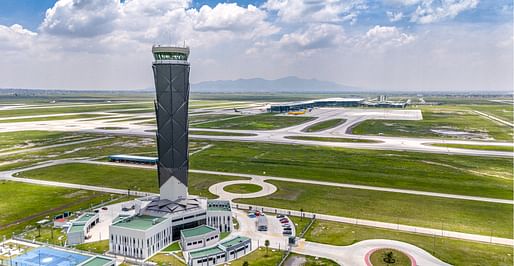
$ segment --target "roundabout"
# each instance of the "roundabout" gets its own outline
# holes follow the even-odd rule
[[[264,180],[256,178],[249,180],[242,180],[228,181],[215,184],[209,187],[209,192],[220,197],[222,199],[232,200],[238,198],[254,198],[261,197],[273,194],[277,189],[277,187],[269,183],[264,182]]]

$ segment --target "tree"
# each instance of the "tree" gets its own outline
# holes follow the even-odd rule
[[[244,261],[242,265],[243,266],[249,266],[249,265],[248,261]]]
[[[266,248],[266,256],[268,256],[268,248],[270,245],[270,241],[269,240],[265,240],[265,243],[264,244]]]

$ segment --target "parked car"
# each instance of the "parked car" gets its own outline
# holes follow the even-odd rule
[[[283,235],[292,235],[292,231],[283,231]]]
[[[96,213],[99,213],[99,209],[97,209],[93,211]]]
[[[290,228],[291,227],[289,223],[286,224],[285,222],[283,225],[282,223],[282,227],[285,227],[283,228],[288,227]]]
[[[108,207],[102,207],[102,210],[108,210]]]
[[[248,216],[250,218],[255,218],[256,217],[255,213],[249,213]]]
[[[281,214],[277,214],[276,217],[277,218],[285,218],[285,216]]]

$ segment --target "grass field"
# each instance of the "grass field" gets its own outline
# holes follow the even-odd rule
[[[513,121],[514,107],[513,105],[509,104],[494,104],[492,105],[471,105],[467,106],[468,108],[489,114],[490,115],[494,116],[507,121],[511,122]]]
[[[230,185],[223,188],[223,190],[228,191],[226,192],[241,194],[252,193],[257,192],[262,190],[262,187],[257,185],[251,184],[233,184],[235,185]]]
[[[255,134],[244,133],[228,132],[210,131],[192,130],[190,132],[189,130],[189,135],[200,135],[219,136],[255,136]]]
[[[267,114],[250,115],[242,116],[237,118],[226,120],[209,122],[196,125],[194,127],[201,128],[209,128],[228,129],[251,130],[270,130],[275,129],[284,128],[307,122],[315,118],[312,117],[308,117],[288,116],[278,115],[266,113]]]
[[[408,152],[363,150],[310,146],[257,143],[213,142],[213,147],[191,156],[191,169],[198,169],[296,178],[387,187],[401,188],[497,198],[512,199],[512,187],[513,161],[508,158],[481,157]]]
[[[58,165],[23,172],[18,176],[28,178],[64,182],[77,184],[92,185],[123,189],[128,189],[149,192],[159,192],[158,188],[157,173],[155,169],[137,168],[119,165],[121,166],[100,165],[80,163],[71,163]],[[207,190],[212,185],[219,182],[246,179],[244,178],[225,176],[189,173],[189,193],[195,195],[211,198],[216,197]]]
[[[402,241],[418,246],[442,260],[453,265],[472,266],[480,266],[484,265],[499,266],[511,266],[513,263],[513,252],[511,247],[459,240],[434,236],[429,236],[417,234],[400,232],[386,229],[380,229],[357,225],[317,220],[305,236],[306,240],[310,241],[335,245],[350,245],[363,240],[372,239],[388,239]]]
[[[310,126],[303,130],[306,132],[316,132],[326,130],[332,128],[333,128],[342,124],[347,120],[344,119],[330,119],[332,120],[328,120],[317,123]]]
[[[154,106],[150,100],[148,103],[140,103],[138,102],[121,104],[117,104],[97,103],[93,106],[83,106],[70,104],[70,107],[54,107],[50,106],[43,108],[11,109],[13,110],[0,110],[0,117],[28,116],[33,115],[45,115],[54,114],[71,113],[94,112],[104,111],[119,110],[137,108],[146,108]]]
[[[434,228],[485,235],[491,235],[507,238],[513,238],[512,205],[463,200],[450,199],[388,192],[379,192],[366,190],[342,188],[327,186],[277,181],[269,181],[278,188],[277,192],[265,197],[249,199],[238,199],[234,202],[297,210],[302,209],[307,212],[320,213],[348,217]]]
[[[452,148],[472,149],[479,150],[484,150],[499,151],[512,152],[514,151],[514,147],[510,146],[505,146],[485,145],[477,145],[457,144],[449,144],[435,143],[429,144],[433,146]]]
[[[148,261],[153,262],[160,266],[179,266],[186,265],[184,262],[178,259],[172,255],[171,254],[163,253],[158,253],[152,257],[148,259]]]
[[[65,132],[37,131],[24,131],[22,132],[4,132],[0,134],[0,150],[15,150],[25,148],[35,147],[39,146],[50,145],[87,138],[93,136],[92,134],[71,133]]]
[[[109,240],[101,240],[95,242],[85,243],[74,246],[77,249],[91,252],[101,254],[103,254],[109,250]]]
[[[449,138],[450,139],[474,139],[479,140],[493,138],[496,140],[511,141],[513,138],[512,129],[508,126],[497,123],[472,112],[469,108],[457,106],[428,106],[422,108],[423,120],[417,121],[376,120],[367,120],[355,126],[352,130],[352,134],[365,135],[379,135],[405,137]],[[451,135],[434,132],[434,130],[468,132],[473,135],[468,137],[461,135]]]
[[[258,247],[260,248],[243,257],[233,261],[231,261],[230,265],[238,266],[242,266],[246,260],[250,265],[261,266],[276,266],[281,260],[283,255],[283,251],[276,250],[269,248],[266,254],[266,248],[262,247]]]
[[[88,208],[92,205],[111,199],[109,194],[99,193],[90,191],[62,188],[58,187],[42,186],[22,183],[8,182],[0,182],[0,194],[3,198],[0,202],[0,236],[6,236],[10,237],[12,232],[18,233],[27,226],[35,227],[35,221],[39,220],[46,216],[52,216],[57,213],[61,213],[64,211],[74,211]]]
[[[92,118],[95,117],[104,117],[104,115],[98,114],[81,114],[77,115],[67,115],[59,116],[39,117],[26,118],[12,119],[0,119],[0,123],[11,123],[24,122],[45,121],[63,120],[72,119]]]
[[[347,138],[329,137],[325,137],[305,136],[286,136],[285,138],[289,139],[302,140],[322,141],[329,142],[335,142],[356,143],[379,143],[380,141],[371,140],[365,139],[357,139]]]

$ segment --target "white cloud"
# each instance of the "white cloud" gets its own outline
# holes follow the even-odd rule
[[[337,22],[350,21],[355,22],[360,11],[367,9],[366,1],[362,0],[351,0],[347,1],[333,0],[269,0],[263,4],[263,8],[272,11],[276,11],[278,16],[282,21],[290,23],[299,22]]]
[[[279,41],[279,45],[284,48],[290,49],[291,48],[302,51],[316,50],[325,48],[334,47],[341,43],[344,39],[344,33],[343,29],[339,26],[330,24],[313,24],[315,25],[310,25],[305,29],[283,35]]]
[[[10,50],[23,49],[30,48],[33,40],[37,35],[37,33],[31,31],[24,28],[20,24],[15,24],[9,27],[0,24],[0,49],[5,50],[3,51]]]
[[[363,47],[384,49],[390,47],[397,47],[405,45],[410,43],[416,40],[414,36],[402,32],[397,28],[393,26],[383,26],[377,25],[372,28],[368,30],[364,37],[357,42],[358,45]]]
[[[45,18],[40,28],[43,32],[56,35],[79,37],[93,37],[111,32],[114,28],[114,21],[118,18],[120,2],[117,0],[58,0],[53,7],[47,10]]]
[[[386,14],[389,19],[390,22],[395,22],[400,21],[403,17],[404,16],[402,12],[398,12],[386,11]]]
[[[252,5],[250,5],[246,8],[238,6],[236,3],[219,3],[213,8],[206,6],[202,6],[199,11],[195,10],[189,14],[192,16],[194,30],[203,31],[225,31],[236,32],[241,34],[250,33],[250,36],[265,36],[273,34],[277,32],[278,28],[266,21],[267,16],[266,12]]]
[[[423,0],[412,15],[410,21],[422,24],[427,24],[436,22],[444,20],[450,18],[454,18],[462,12],[476,8],[480,0],[442,0],[438,1],[428,0]]]

